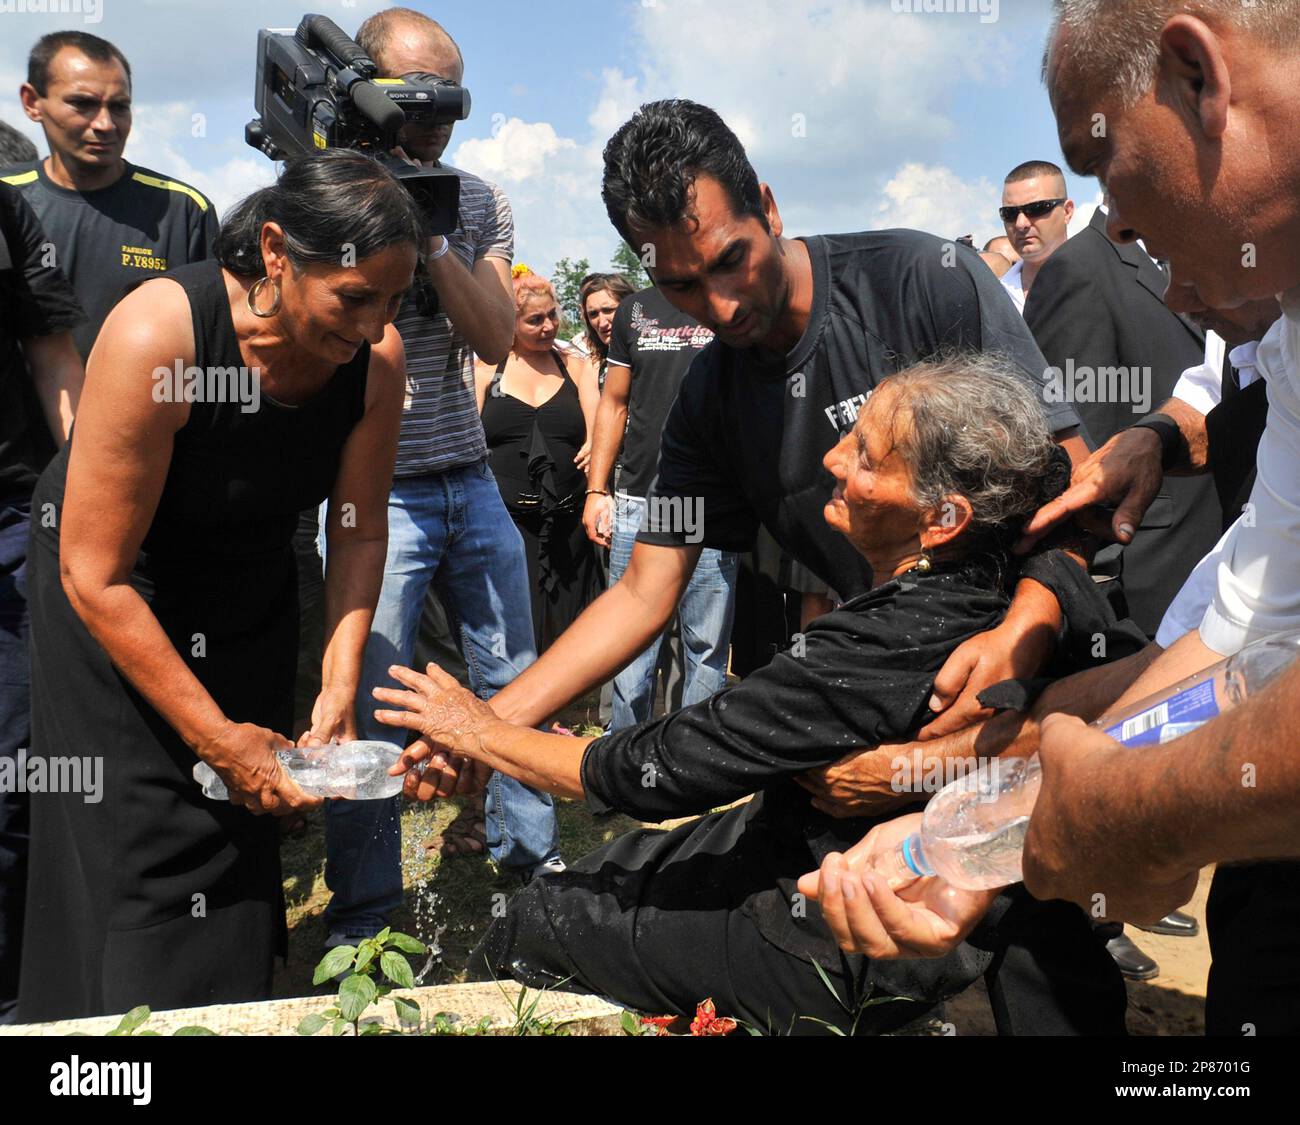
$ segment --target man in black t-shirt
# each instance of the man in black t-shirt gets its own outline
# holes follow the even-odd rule
[[[1088,454],[1071,405],[1047,401],[1046,364],[1008,295],[972,250],[917,232],[899,230],[787,241],[770,188],[760,184],[737,139],[714,112],[691,102],[674,101],[647,105],[613,137],[606,150],[605,197],[612,221],[648,267],[663,297],[718,335],[685,377],[665,428],[649,527],[639,535],[626,574],[533,666],[493,700],[503,717],[533,725],[628,663],[657,636],[672,613],[703,549],[746,550],[763,524],[785,551],[846,598],[872,585],[867,566],[821,519],[834,482],[821,463],[881,378],[942,349],[1004,352],[1040,388],[1058,439],[1077,461]],[[1041,585],[1024,580],[1004,624],[960,647],[936,681],[936,711],[945,710],[935,730],[962,728],[981,713],[974,696],[997,681],[1036,675],[1051,654],[1062,619],[1055,597]],[[682,517],[703,515],[692,529]]]
[[[27,746],[30,729],[30,705],[26,602],[23,588],[32,490],[41,471],[68,433],[82,382],[82,365],[70,333],[85,318],[69,285],[58,269],[46,264],[46,238],[32,211],[17,192],[0,183],[0,758],[12,778],[23,770],[20,752]],[[0,1023],[11,1022],[15,1013],[26,879],[28,828],[27,797],[13,785],[0,785]]]
[[[208,259],[219,228],[213,205],[193,187],[125,161],[122,154],[131,128],[131,72],[126,59],[114,45],[85,32],[57,32],[40,39],[29,58],[28,79],[20,91],[25,113],[44,128],[50,158],[0,171],[0,180],[21,191],[40,221],[48,240],[47,253],[69,279],[88,316],[74,336],[83,360],[88,356],[105,318],[120,299],[138,283],[185,264]]]
[[[610,581],[617,584],[628,566],[637,536],[659,515],[650,509],[664,424],[689,366],[714,338],[713,332],[677,310],[653,287],[625,298],[616,314],[609,346],[608,372],[597,420],[588,475],[589,489],[584,521],[593,540],[611,546]],[[725,686],[737,567],[736,554],[706,547],[702,552],[676,609],[684,670],[681,704],[685,706],[710,697]],[[659,637],[613,679],[612,729],[621,730],[652,718],[661,641]],[[610,497],[604,485],[619,448],[619,437],[623,438],[616,497]],[[690,518],[699,512],[682,509],[681,527],[689,542],[699,542],[700,527],[692,535]],[[611,525],[607,536],[601,532],[604,523]]]

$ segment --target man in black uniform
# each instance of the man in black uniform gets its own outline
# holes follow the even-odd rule
[[[85,318],[70,287],[58,269],[44,264],[46,239],[31,209],[16,191],[0,183],[0,771],[17,776],[30,735],[30,696],[24,580],[32,490],[41,471],[69,432],[84,372],[70,331]],[[16,1004],[28,851],[28,796],[11,783],[0,785],[0,1023],[12,1022]]]
[[[39,219],[48,240],[46,257],[68,277],[89,318],[75,333],[78,351],[86,359],[106,316],[127,291],[144,280],[190,262],[207,259],[219,228],[214,208],[204,196],[190,186],[126,161],[122,156],[131,129],[131,72],[127,60],[113,44],[83,32],[57,32],[40,39],[29,57],[28,80],[19,91],[26,115],[42,125],[50,151],[48,159],[0,170],[0,180],[20,190]]]

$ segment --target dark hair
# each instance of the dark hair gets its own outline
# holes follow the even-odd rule
[[[428,236],[424,216],[411,195],[387,170],[365,155],[347,150],[332,150],[286,161],[275,184],[253,193],[228,212],[216,244],[216,256],[223,266],[239,276],[260,278],[266,273],[260,244],[264,224],[274,221],[284,229],[287,256],[296,270],[318,262],[340,263],[348,245],[354,249],[356,260],[364,259],[394,244],[408,242],[422,253]]]
[[[1005,184],[1017,183],[1036,178],[1053,176],[1064,179],[1064,174],[1061,168],[1053,162],[1037,160],[1021,163],[1006,176]]]
[[[31,162],[38,158],[38,150],[31,140],[4,121],[0,119],[0,167]]]
[[[633,225],[644,231],[671,226],[691,215],[694,182],[701,173],[714,178],[725,188],[735,214],[754,216],[768,229],[757,176],[738,138],[714,110],[686,99],[671,99],[646,104],[614,134],[604,150],[603,197],[611,223],[631,246]]]
[[[78,31],[60,31],[44,35],[36,44],[29,55],[27,81],[41,97],[47,96],[50,64],[59,51],[66,47],[75,49],[95,61],[105,63],[116,60],[124,69],[130,86],[132,79],[130,64],[120,49],[108,41],[92,34]]]
[[[593,294],[604,291],[612,293],[619,302],[636,291],[631,282],[620,273],[593,273],[584,278],[580,284],[578,299],[578,309],[583,328],[585,340],[590,354],[597,359],[603,361],[607,356],[607,347],[591,326],[586,314],[586,303]]]

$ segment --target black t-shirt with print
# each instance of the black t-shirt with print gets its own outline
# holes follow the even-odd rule
[[[631,368],[631,387],[628,408],[628,424],[620,463],[619,490],[636,497],[648,497],[654,481],[663,428],[682,380],[695,358],[713,339],[713,333],[673,307],[657,289],[651,288],[624,298],[616,314],[610,342],[608,363]]]
[[[0,182],[0,499],[29,496],[41,471],[54,453],[54,445],[19,341],[71,331],[85,319],[70,285],[57,267],[50,264],[45,248],[48,241],[36,217],[19,192]]]
[[[73,335],[83,359],[88,356],[103,323],[114,306],[138,283],[186,264],[209,259],[219,227],[214,206],[194,188],[128,162],[123,176],[107,188],[83,193],[58,186],[49,178],[42,161],[0,171],[0,180],[18,189],[36,214],[46,234],[56,262],[71,283],[89,318]]]
[[[944,350],[998,352],[1010,358],[1040,391],[1052,430],[1059,432],[1080,424],[1070,403],[1048,401],[1045,361],[1006,291],[975,252],[921,232],[894,230],[807,238],[814,280],[813,308],[805,334],[785,360],[765,365],[756,351],[732,349],[717,339],[700,355],[684,380],[664,430],[655,494],[663,506],[651,504],[649,528],[637,540],[672,547],[702,540],[704,546],[740,552],[750,549],[762,524],[783,548],[846,599],[870,589],[870,568],[856,550],[824,521],[823,510],[835,486],[822,458],[852,426],[873,388],[887,376]],[[655,512],[683,510],[688,504],[696,514],[693,521],[656,520]]]

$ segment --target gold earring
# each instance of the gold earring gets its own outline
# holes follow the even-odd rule
[[[922,574],[927,574],[931,572],[932,568],[932,561],[927,552],[923,552],[915,567],[918,572]]]
[[[282,297],[281,287],[278,280],[274,281],[268,276],[264,276],[254,283],[248,292],[247,299],[248,306],[255,316],[264,319],[274,317],[280,309]],[[257,301],[264,286],[269,283],[273,285],[273,301],[269,310],[263,311],[257,307]]]

